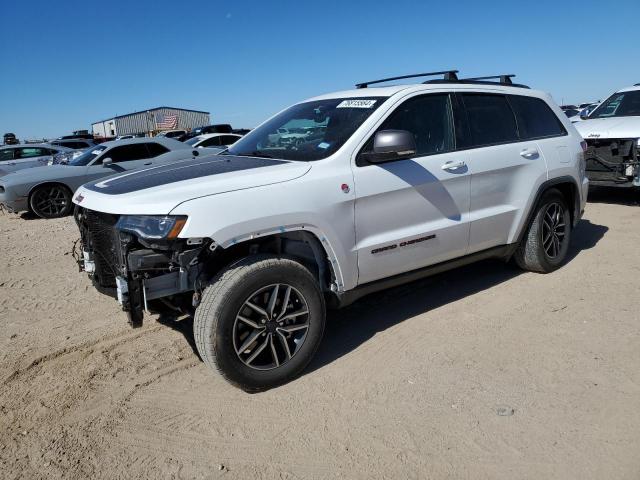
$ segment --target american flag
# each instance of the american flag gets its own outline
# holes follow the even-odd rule
[[[164,129],[177,128],[178,118],[177,114],[156,114],[156,123],[157,129]]]

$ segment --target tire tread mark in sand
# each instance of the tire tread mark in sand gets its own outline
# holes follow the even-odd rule
[[[6,386],[25,375],[35,368],[41,365],[66,355],[97,347],[104,344],[109,344],[114,342],[123,340],[127,342],[135,340],[141,337],[161,330],[164,326],[158,325],[147,329],[133,333],[126,331],[110,336],[105,337],[92,341],[85,342],[58,350],[34,359],[26,368],[16,370],[2,381],[2,385]]]

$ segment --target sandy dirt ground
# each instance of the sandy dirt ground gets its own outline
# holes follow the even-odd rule
[[[189,319],[161,324],[153,317],[140,329],[130,330],[115,301],[96,292],[84,274],[79,274],[69,251],[77,234],[72,218],[48,221],[0,213],[0,479],[10,479],[298,478],[639,479],[640,471],[640,205],[632,192],[593,191],[585,217],[576,230],[568,264],[551,275],[526,274],[500,262],[484,262],[363,299],[346,310],[332,313],[319,355],[301,378],[285,386],[260,394],[249,395],[226,384],[204,366],[195,352]]]

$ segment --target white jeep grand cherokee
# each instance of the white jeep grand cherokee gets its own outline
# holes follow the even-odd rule
[[[235,385],[251,392],[279,385],[299,375],[319,347],[325,324],[325,306],[341,307],[366,294],[481,259],[495,257],[515,260],[523,269],[546,273],[558,268],[566,257],[572,230],[582,215],[588,190],[580,135],[548,95],[511,83],[510,76],[458,79],[454,70],[422,84],[367,88],[372,82],[358,85],[358,89],[319,96],[292,106],[275,115],[218,156],[200,158],[115,176],[82,186],[75,195],[75,217],[80,229],[83,249],[79,262],[99,290],[117,297],[133,326],[140,325],[144,312],[194,314],[194,337],[203,361]],[[280,130],[298,128],[311,132],[302,142],[279,145],[269,139]]]
[[[625,88],[616,92],[603,102],[583,121],[576,124],[577,131],[583,136],[587,143],[586,160],[586,173],[592,185],[627,187],[640,187],[640,83],[634,86]]]

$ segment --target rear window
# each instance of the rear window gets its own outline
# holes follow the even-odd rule
[[[505,97],[500,95],[474,94],[463,94],[462,96],[468,115],[472,146],[484,146],[517,141],[519,140],[516,122],[513,112]]]
[[[149,151],[149,153],[152,158],[168,152],[169,150],[164,146],[159,144],[159,143],[152,142],[147,144],[147,147]]]
[[[548,137],[566,135],[566,130],[554,113],[544,101],[538,98],[514,95],[508,97],[510,103],[515,113],[521,139],[527,140]]]

